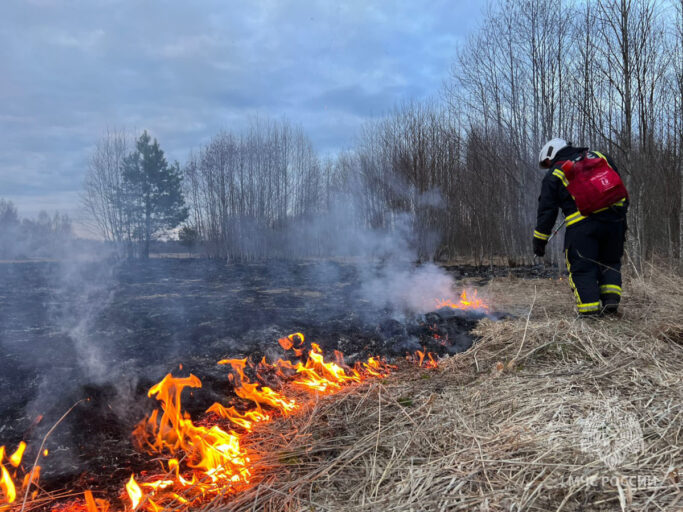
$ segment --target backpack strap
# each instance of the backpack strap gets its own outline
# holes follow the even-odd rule
[[[565,175],[564,171],[560,168],[557,168],[553,170],[552,175],[558,178],[562,182],[565,187],[567,187],[569,183]]]

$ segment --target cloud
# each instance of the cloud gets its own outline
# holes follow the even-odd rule
[[[57,31],[50,33],[46,39],[48,43],[54,44],[59,46],[72,47],[82,49],[89,49],[95,47],[103,37],[105,33],[102,29],[98,29],[90,31],[69,32],[63,31]]]
[[[361,84],[354,84],[325,90],[315,97],[305,102],[306,106],[312,110],[325,110],[329,109],[347,111],[360,116],[369,116],[382,114],[387,111],[403,96],[404,88],[393,86],[388,86],[376,91],[369,91]]]
[[[124,127],[137,130],[147,129],[157,137],[170,160],[184,161],[190,149],[198,147],[223,128],[241,128],[255,116],[285,117],[302,125],[320,151],[332,153],[352,145],[362,123],[389,110],[395,104],[436,94],[446,75],[457,44],[477,20],[467,2],[436,1],[423,6],[416,2],[384,1],[334,3],[325,1],[266,0],[259,2],[209,0],[204,2],[111,0],[33,1],[7,0],[0,7],[0,60],[3,64],[0,86],[0,145],[0,194],[40,196],[58,190],[73,192],[80,188],[90,150],[107,127]]]

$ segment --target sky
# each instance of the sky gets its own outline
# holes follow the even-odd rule
[[[288,120],[303,127],[320,155],[330,155],[353,146],[362,123],[386,113],[401,102],[437,97],[459,47],[482,19],[481,3],[452,0],[417,1],[169,0],[0,0],[0,197],[13,201],[22,217],[35,216],[40,209],[65,212],[79,219],[79,196],[90,153],[107,129],[123,129],[139,134],[145,129],[157,138],[169,161],[178,160],[182,165],[190,154],[222,130],[241,130],[257,116]]]

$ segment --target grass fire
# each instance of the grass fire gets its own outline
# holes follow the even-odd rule
[[[148,390],[148,397],[158,401],[158,408],[138,423],[131,435],[137,451],[147,453],[155,464],[129,477],[117,498],[93,497],[98,489],[86,489],[80,498],[51,500],[49,490],[46,497],[40,495],[40,465],[21,463],[27,444],[22,441],[14,453],[5,455],[5,446],[0,447],[0,463],[5,459],[11,470],[0,464],[0,470],[1,510],[35,510],[104,512],[118,510],[142,510],[154,512],[169,509],[190,509],[202,506],[215,500],[227,500],[254,485],[253,467],[258,464],[258,455],[249,446],[248,439],[258,428],[281,417],[305,414],[320,396],[331,395],[368,380],[385,378],[397,367],[378,354],[348,366],[340,350],[334,350],[332,360],[325,358],[322,348],[315,342],[308,344],[303,333],[298,332],[278,339],[279,346],[291,354],[295,362],[282,358],[270,363],[265,356],[255,364],[249,358],[220,360],[217,364],[228,369],[227,377],[235,397],[228,406],[215,402],[200,417],[193,420],[183,407],[183,392],[202,387],[202,381],[194,375],[179,377],[169,374]],[[436,300],[438,307],[477,311],[490,309],[475,293],[471,302],[464,291],[459,302]],[[406,360],[424,369],[436,369],[438,364],[434,354],[423,349],[406,355]],[[268,446],[260,446],[258,451],[268,451]]]
[[[55,411],[46,406],[24,421],[6,405],[5,425],[27,425],[7,432],[0,453],[0,509],[4,512],[118,512],[173,510],[355,510],[464,509],[487,502],[494,511],[513,503],[543,506],[560,503],[572,489],[620,506],[620,485],[644,511],[653,491],[661,503],[673,503],[680,490],[676,467],[682,456],[679,442],[681,390],[680,343],[682,303],[676,291],[681,278],[656,272],[629,278],[623,305],[627,313],[619,323],[610,318],[581,323],[574,315],[564,280],[528,267],[495,275],[469,267],[456,267],[466,291],[425,300],[424,312],[412,316],[394,313],[394,318],[372,315],[362,321],[339,305],[368,314],[360,282],[343,287],[349,293],[342,301],[311,292],[304,307],[285,312],[288,301],[296,303],[297,289],[313,289],[305,276],[289,284],[273,282],[276,295],[248,277],[264,270],[226,268],[218,288],[215,271],[205,285],[181,278],[183,267],[177,262],[161,262],[159,276],[176,275],[177,282],[145,281],[136,273],[118,277],[132,286],[119,289],[111,307],[100,314],[113,321],[98,333],[124,333],[150,314],[150,305],[140,309],[140,297],[163,284],[171,294],[192,294],[200,311],[225,311],[201,333],[225,340],[201,354],[140,353],[140,338],[133,338],[131,354],[142,354],[145,366],[136,366],[126,379],[152,371],[159,377],[138,383],[124,399],[108,387],[79,387],[71,402],[62,400]],[[233,311],[245,311],[242,297],[227,299],[236,285],[227,276],[239,279],[249,304],[301,330],[282,336],[250,324],[237,324]],[[609,432],[616,447],[627,433],[634,449],[609,452],[602,448],[602,432]],[[163,341],[167,323],[189,340],[197,335],[167,317],[152,330]],[[157,308],[168,307],[168,297],[153,297]],[[529,493],[528,482],[537,475],[536,494]],[[129,318],[115,314],[124,307]],[[74,444],[82,454],[74,460]]]

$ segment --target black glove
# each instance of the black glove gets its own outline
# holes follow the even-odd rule
[[[539,257],[543,257],[545,254],[545,248],[547,243],[548,242],[535,237],[533,239],[533,251],[535,255]]]

